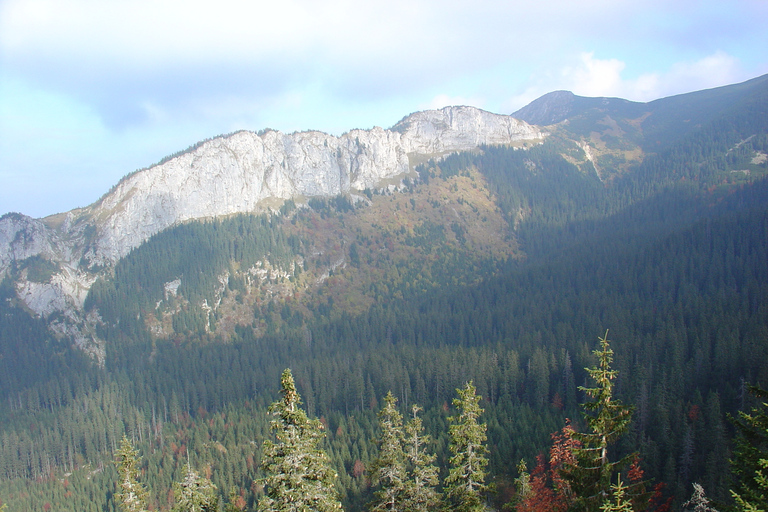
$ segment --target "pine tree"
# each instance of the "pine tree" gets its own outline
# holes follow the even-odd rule
[[[406,482],[405,454],[403,450],[403,430],[402,415],[397,411],[396,406],[397,399],[389,391],[384,400],[385,404],[379,414],[379,424],[381,431],[381,436],[379,442],[379,454],[373,466],[372,481],[381,487],[374,494],[376,498],[370,510],[377,511],[387,511],[406,510],[403,505]]]
[[[185,478],[180,482],[174,483],[174,494],[176,502],[172,510],[174,512],[217,512],[219,509],[219,497],[217,493],[217,487],[207,478],[202,477],[192,469],[192,467],[187,463],[184,468]]]
[[[138,450],[134,449],[131,443],[126,436],[123,436],[120,447],[115,454],[116,460],[116,464],[119,475],[119,491],[115,494],[122,510],[126,512],[143,512],[147,510],[147,504],[148,492],[143,484],[138,482],[139,464]]]
[[[310,420],[300,406],[301,402],[290,369],[286,369],[281,376],[282,399],[271,405],[269,411],[274,417],[271,423],[271,429],[275,434],[276,442],[269,440],[264,441],[264,456],[261,466],[267,476],[261,481],[265,488],[265,496],[259,501],[258,511],[336,511],[341,510],[338,494],[334,486],[338,474],[330,468],[328,457],[319,445],[324,437],[321,424],[317,419]]]
[[[590,432],[584,433],[574,433],[573,438],[581,443],[581,447],[575,447],[573,453],[575,460],[565,465],[562,471],[563,477],[569,485],[574,497],[574,509],[581,511],[597,511],[608,500],[611,493],[611,480],[614,473],[627,465],[636,455],[631,454],[615,462],[610,462],[608,455],[608,446],[629,429],[632,409],[613,397],[613,382],[617,375],[617,371],[611,369],[613,354],[606,332],[605,336],[599,339],[600,347],[592,353],[599,359],[596,367],[586,369],[592,379],[595,383],[595,387],[579,387],[591,400],[583,405],[585,419]],[[632,484],[630,493],[642,486],[642,482]]]
[[[451,424],[449,428],[451,457],[449,473],[445,481],[446,494],[455,510],[462,512],[471,512],[484,510],[482,494],[487,488],[485,483],[486,473],[485,468],[488,463],[486,441],[486,424],[478,422],[483,409],[479,407],[480,396],[476,395],[476,388],[470,380],[464,388],[456,389],[459,397],[453,400],[453,405],[459,409],[459,415],[450,418]]]
[[[404,505],[406,510],[411,511],[424,512],[434,509],[440,502],[440,496],[435,487],[439,484],[438,470],[434,463],[436,455],[426,453],[425,449],[430,440],[428,435],[424,434],[422,420],[417,416],[421,409],[418,405],[412,405],[412,417],[405,427],[405,454],[408,467],[408,479],[406,484]]]

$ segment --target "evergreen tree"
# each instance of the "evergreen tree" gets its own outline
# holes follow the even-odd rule
[[[632,410],[613,396],[613,382],[618,372],[611,369],[613,354],[606,332],[605,336],[599,339],[600,347],[592,353],[599,359],[596,367],[586,369],[592,379],[595,383],[595,387],[579,387],[591,400],[583,405],[585,419],[590,432],[584,433],[574,433],[573,437],[582,444],[573,450],[575,461],[565,465],[562,474],[569,485],[575,499],[574,506],[577,511],[597,511],[608,500],[611,493],[611,480],[614,473],[624,467],[636,454],[631,454],[615,462],[609,462],[608,446],[629,429]],[[630,492],[641,486],[642,482],[632,484]]]
[[[174,494],[176,503],[173,508],[173,512],[217,512],[219,509],[219,497],[217,493],[217,487],[207,478],[202,477],[192,469],[190,465],[186,464],[184,469],[185,475],[184,479],[180,482],[174,482]]]
[[[320,446],[324,436],[321,423],[317,419],[310,420],[300,407],[301,401],[289,368],[282,373],[281,382],[282,399],[272,404],[268,410],[274,417],[271,423],[271,430],[275,433],[276,441],[264,440],[264,456],[261,466],[267,475],[262,482],[265,488],[265,496],[259,501],[258,511],[336,511],[341,510],[338,494],[333,484],[338,475],[330,467],[328,457]]]
[[[370,509],[376,511],[387,511],[406,510],[403,503],[406,485],[405,454],[403,450],[403,429],[402,416],[396,409],[397,400],[390,391],[384,399],[385,404],[379,414],[379,424],[381,431],[381,436],[379,442],[379,453],[374,465],[372,477],[373,482],[379,485],[380,489],[375,492],[376,499]]]
[[[756,471],[754,478],[758,491],[753,494],[753,498],[749,500],[738,494],[732,491],[732,495],[736,501],[738,510],[745,512],[764,512],[768,511],[768,459],[759,459],[760,469]]]
[[[600,510],[603,512],[632,512],[633,510],[632,502],[627,495],[627,486],[625,486],[621,480],[621,476],[617,474],[617,483],[611,485],[611,496],[601,505]]]
[[[120,447],[116,453],[116,464],[119,475],[119,490],[116,496],[122,509],[126,512],[143,512],[147,510],[147,504],[148,492],[143,484],[138,482],[139,464],[138,450],[134,449],[131,443],[126,436],[123,436]]]
[[[484,410],[478,406],[481,397],[476,394],[476,389],[471,380],[464,388],[457,389],[458,397],[453,400],[453,405],[459,409],[459,415],[450,418],[451,424],[449,428],[450,443],[449,447],[451,452],[449,473],[445,481],[446,494],[455,510],[462,512],[471,512],[484,510],[482,494],[487,488],[485,480],[487,474],[485,470],[488,463],[486,442],[487,438],[486,433],[487,425],[478,421]]]
[[[693,493],[690,499],[681,506],[684,512],[718,512],[714,507],[710,506],[710,500],[706,497],[704,489],[699,483],[693,483]]]
[[[417,405],[412,405],[412,417],[405,427],[405,454],[408,467],[408,478],[405,490],[404,510],[425,512],[432,509],[440,503],[440,496],[435,487],[439,484],[438,473],[438,468],[433,464],[437,455],[426,453],[425,449],[430,440],[429,436],[423,433],[424,428],[421,419],[418,415],[422,408]]]
[[[224,512],[241,512],[246,507],[246,502],[244,498],[238,494],[238,489],[233,486],[230,490],[228,501],[224,508]]]
[[[518,510],[522,512],[528,509],[527,504],[528,499],[532,496],[533,490],[530,473],[528,473],[526,459],[521,459],[517,466],[518,476],[514,481],[516,493],[514,501],[512,504],[516,510]],[[512,509],[509,505],[504,508],[507,509]]]
[[[738,419],[734,422],[738,430],[738,436],[734,453],[734,458],[731,462],[732,470],[737,479],[735,490],[731,490],[731,494],[736,501],[738,509],[747,512],[768,511],[768,415],[767,411],[768,405],[768,391],[757,387],[750,387],[750,394],[760,399],[763,407],[753,407],[750,413],[740,412]]]

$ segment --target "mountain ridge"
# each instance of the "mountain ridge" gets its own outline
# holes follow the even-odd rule
[[[78,316],[88,289],[97,275],[155,234],[180,222],[243,213],[269,211],[288,199],[332,196],[340,194],[361,194],[365,189],[398,186],[405,177],[414,178],[412,158],[423,159],[461,150],[473,149],[483,144],[537,144],[546,134],[522,121],[470,107],[447,107],[442,110],[419,112],[406,117],[391,129],[352,130],[339,137],[316,131],[297,132],[289,134],[271,130],[259,133],[244,131],[206,141],[162,163],[126,176],[107,194],[90,206],[39,220],[17,215],[0,217],[0,277],[7,274],[13,262],[39,256],[54,262],[59,268],[47,283],[31,283],[22,275],[16,290],[24,303],[37,314],[46,317],[55,312],[65,313],[61,330],[83,340],[82,331],[93,331]],[[70,330],[73,319],[79,327]]]
[[[631,119],[640,136],[639,143],[644,150],[654,152],[662,150],[697,127],[713,120],[740,102],[748,101],[751,96],[762,94],[768,79],[767,74],[740,83],[674,95],[646,102],[638,102],[612,97],[582,97],[568,91],[556,91],[545,94],[510,115],[534,125],[542,126],[559,125],[573,135],[586,136],[590,133],[578,128],[569,128],[569,124],[579,124],[598,113],[602,117],[621,119]],[[589,126],[593,127],[598,118],[590,120]]]
[[[79,347],[103,356],[103,345],[93,334],[96,326],[83,315],[83,305],[89,290],[99,276],[107,276],[115,263],[157,233],[183,222],[243,213],[275,212],[286,199],[304,203],[309,198],[349,195],[353,201],[366,201],[366,192],[372,189],[395,190],[408,181],[419,180],[415,165],[459,151],[474,150],[484,145],[511,145],[521,148],[532,147],[546,140],[558,141],[556,150],[585,173],[594,172],[606,185],[644,160],[648,136],[642,128],[659,112],[675,115],[654,126],[655,135],[674,132],[690,113],[686,110],[675,113],[675,106],[710,105],[699,114],[702,119],[715,117],[729,106],[763,91],[768,75],[740,84],[642,104],[614,98],[582,98],[561,90],[544,96],[509,117],[462,105],[410,114],[389,129],[352,130],[337,137],[314,130],[287,134],[272,129],[259,132],[241,131],[201,142],[151,167],[127,175],[93,205],[38,220],[12,213],[0,217],[0,278],[13,274],[17,296],[35,315],[52,319],[52,329],[61,336],[71,336]],[[516,118],[516,114],[536,122],[561,121],[544,129]],[[512,224],[516,225],[527,213],[521,208]],[[725,107],[716,101],[723,96],[729,99]]]
[[[410,130],[432,154],[406,153],[408,173],[373,169],[385,178],[374,187],[332,195],[264,200],[259,211],[179,222],[154,234],[114,262],[84,258],[125,213],[138,213],[138,229],[183,210],[183,203],[145,211],[146,196],[202,187],[208,174],[221,207],[239,200],[217,175],[237,184],[243,160],[230,140],[252,141],[250,131],[209,140],[164,160],[152,173],[131,173],[92,207],[38,220],[10,213],[0,223],[6,274],[0,283],[0,394],[7,406],[0,409],[0,492],[10,508],[82,510],[100,499],[104,510],[114,507],[115,476],[109,463],[123,433],[137,440],[147,462],[144,482],[156,491],[152,508],[168,510],[171,486],[192,456],[223,491],[234,486],[247,507],[255,508],[260,495],[260,442],[269,431],[267,410],[283,367],[294,371],[309,414],[324,423],[346,510],[364,510],[374,490],[364,471],[375,461],[376,414],[382,396],[392,390],[405,408],[419,403],[439,460],[447,460],[446,426],[453,391],[472,379],[481,395],[491,457],[489,473],[500,488],[497,510],[512,499],[517,460],[537,460],[567,417],[583,433],[579,385],[588,379],[591,340],[609,329],[615,352],[616,397],[636,409],[632,428],[610,455],[639,452],[647,477],[667,484],[662,498],[682,505],[692,482],[702,482],[712,499],[729,499],[728,460],[733,444],[725,417],[745,409],[744,382],[768,382],[768,114],[768,87],[741,83],[729,106],[718,103],[716,90],[709,104],[684,95],[652,116],[597,102],[560,123],[536,130],[547,134],[541,143],[499,144],[477,137],[475,121],[497,117],[475,110],[451,143],[472,149],[442,152],[462,109],[409,116],[383,135],[407,148],[402,136]],[[345,148],[364,148],[367,131],[343,140],[315,132],[269,135],[281,143],[272,184],[287,176],[291,162],[345,162]],[[336,192],[364,174],[307,170],[307,182],[286,181],[286,190],[321,186]],[[189,184],[161,182],[176,167]],[[354,164],[375,161],[371,147]],[[493,133],[507,138],[510,121]]]

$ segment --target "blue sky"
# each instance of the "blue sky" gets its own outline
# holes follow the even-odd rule
[[[288,132],[313,128],[338,135],[352,128],[388,127],[412,112],[454,104],[467,104],[507,115],[548,91],[564,89],[586,96],[614,96],[641,101],[743,81],[768,72],[767,0],[579,0],[500,1],[410,0],[247,0],[0,0],[0,214],[14,210],[37,218],[93,203],[125,174],[147,166],[202,139],[241,129],[257,130],[268,127]]]

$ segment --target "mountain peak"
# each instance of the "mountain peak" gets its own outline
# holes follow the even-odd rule
[[[523,120],[528,123],[536,125],[545,126],[558,123],[566,119],[572,111],[574,101],[576,97],[571,91],[559,90],[544,95],[512,114],[512,117]]]
[[[537,126],[547,126],[559,123],[582,113],[586,110],[595,108],[608,111],[614,111],[629,115],[635,115],[640,107],[645,104],[619,98],[607,97],[584,97],[576,95],[569,91],[556,91],[544,95],[512,114],[512,116]]]
[[[443,109],[416,113],[407,117],[391,129],[352,130],[339,137],[316,131],[298,132],[289,135],[275,130],[258,133],[244,131],[208,141],[159,165],[137,172],[121,182],[93,208],[92,217],[100,219],[100,235],[93,251],[85,255],[88,260],[99,265],[115,261],[156,233],[176,223],[194,219],[257,211],[268,200],[283,200],[297,197],[329,196],[377,187],[382,181],[405,175],[412,171],[408,155],[417,154],[432,156],[476,147],[483,144],[499,144],[541,140],[542,132],[524,122],[507,116],[493,114],[471,107],[449,107]]]

